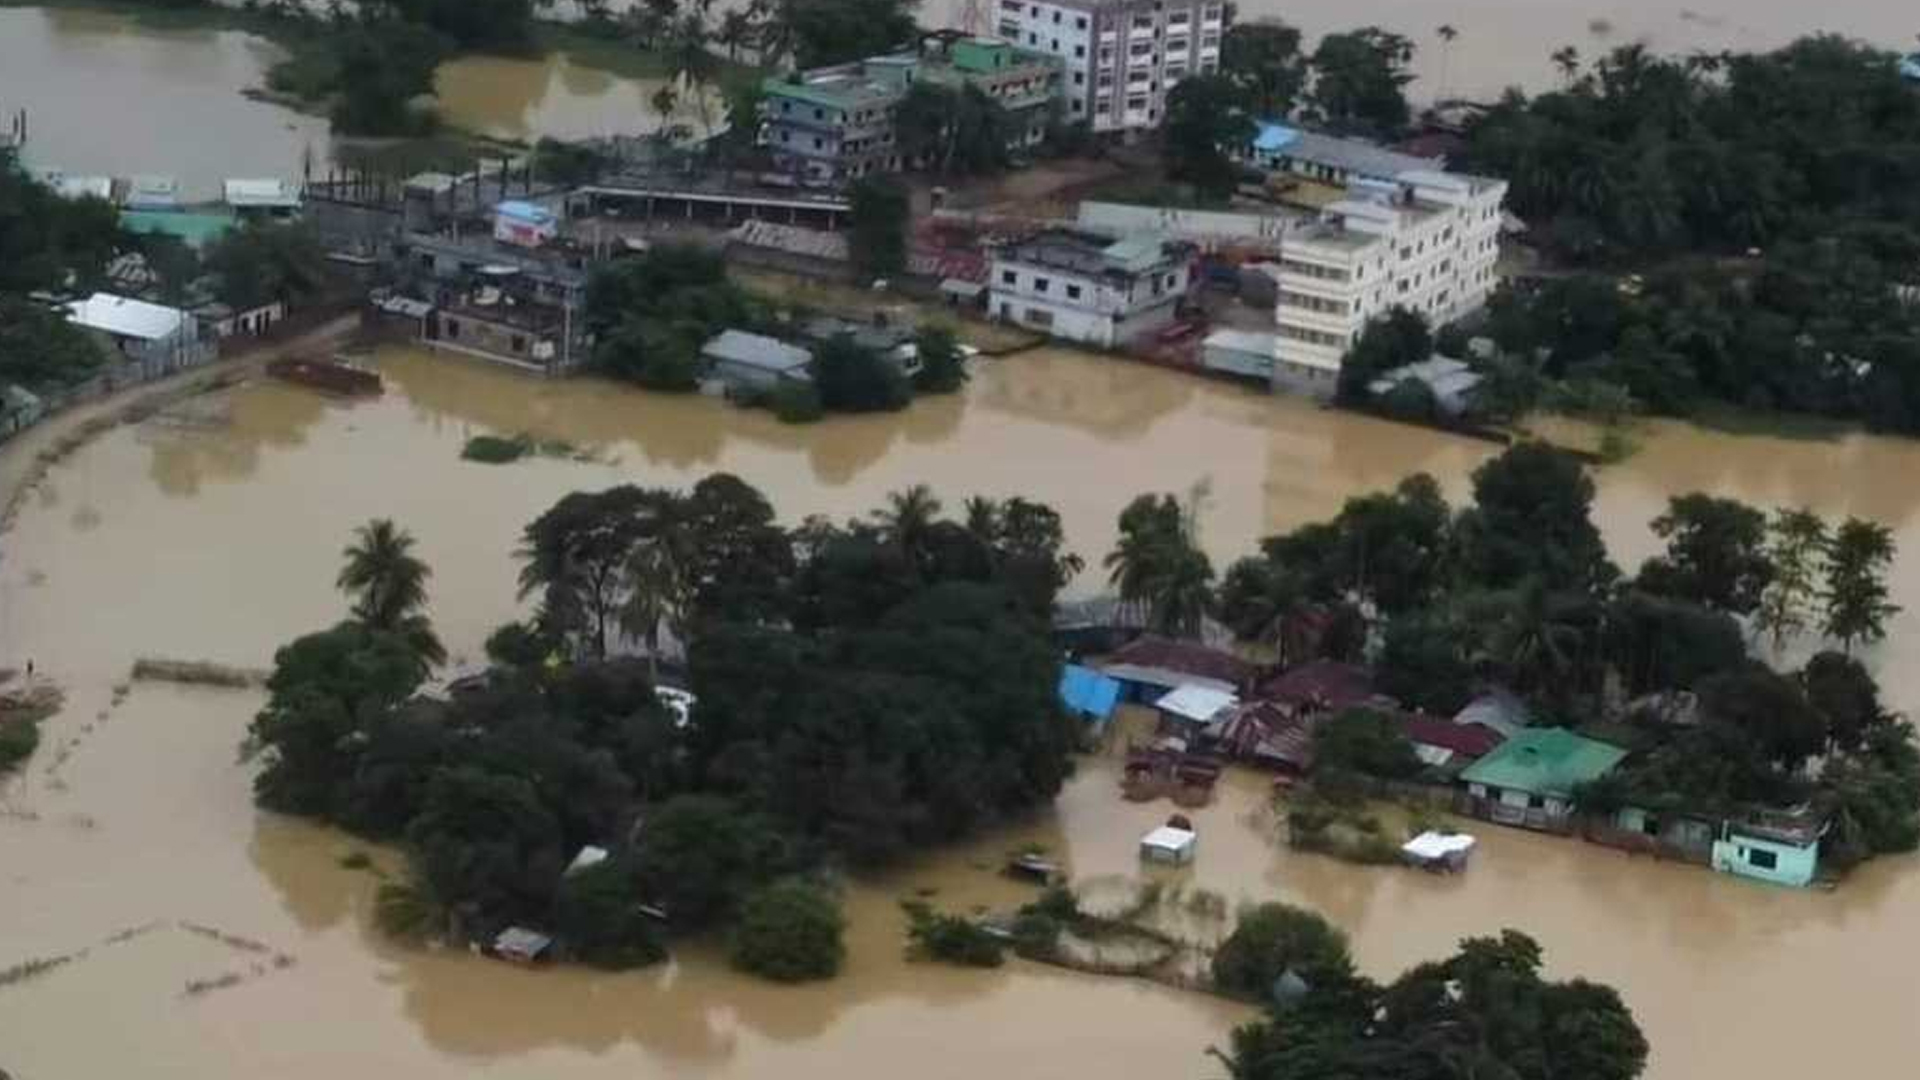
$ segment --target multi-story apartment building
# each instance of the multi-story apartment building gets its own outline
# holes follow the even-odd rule
[[[1328,206],[1317,222],[1284,235],[1277,269],[1276,360],[1311,366],[1337,365],[1368,322],[1399,305],[1419,313],[1437,328],[1481,308],[1493,287],[1506,182],[1457,174],[1410,170],[1390,183],[1356,181],[1345,198]]]
[[[1057,228],[993,249],[989,281],[989,312],[995,317],[1059,337],[1111,349],[1173,322],[1179,302],[1191,285],[1191,264],[1197,249],[1192,245],[1147,234],[1121,239],[1081,229]]]
[[[999,0],[995,15],[998,36],[1021,47],[1059,57],[1065,66],[1065,120],[1087,123],[1095,134],[1129,134],[1158,127],[1165,115],[1167,92],[1185,76],[1216,71],[1230,9],[1226,0]]]
[[[892,172],[914,165],[900,153],[895,128],[895,110],[917,80],[952,87],[975,86],[1004,107],[1013,121],[1009,144],[1019,149],[1042,142],[1056,110],[1062,84],[1059,60],[1002,42],[962,37],[948,33],[929,35],[917,50],[767,79],[764,84],[763,123],[760,140],[771,152],[775,168],[810,183],[837,184],[878,172]]]

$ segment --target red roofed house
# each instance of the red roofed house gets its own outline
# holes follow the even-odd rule
[[[1195,685],[1235,693],[1244,689],[1257,674],[1255,665],[1231,653],[1196,643],[1146,636],[1128,643],[1096,666],[1105,674],[1123,684],[1123,701],[1152,702],[1165,693],[1182,686]]]
[[[1489,727],[1471,723],[1464,724],[1423,714],[1407,714],[1402,717],[1404,729],[1414,746],[1416,755],[1424,764],[1450,772],[1457,771],[1490,752],[1505,741],[1505,736]]]
[[[1238,706],[1222,725],[1221,748],[1234,757],[1278,768],[1297,775],[1310,771],[1314,759],[1314,733],[1323,714],[1314,710],[1289,709],[1267,701],[1255,701]]]
[[[1337,712],[1354,706],[1391,704],[1390,700],[1376,691],[1366,670],[1355,665],[1321,659],[1298,665],[1262,684],[1255,696],[1294,711]]]

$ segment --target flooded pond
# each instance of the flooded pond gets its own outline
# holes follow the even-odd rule
[[[1046,350],[983,364],[966,393],[894,414],[795,428],[709,400],[650,395],[590,381],[543,382],[479,363],[394,349],[377,357],[390,386],[384,399],[345,407],[281,384],[254,382],[169,416],[112,431],[59,465],[23,508],[0,561],[0,664],[33,659],[72,691],[31,766],[0,798],[0,870],[9,918],[0,921],[0,966],[90,947],[67,967],[0,992],[0,1065],[18,1076],[334,1077],[344,1069],[426,1077],[845,1076],[1176,1078],[1217,1073],[1201,1053],[1244,1014],[1221,1002],[1132,981],[1077,976],[1020,962],[987,973],[904,962],[898,899],[923,891],[948,910],[1010,906],[1033,894],[992,872],[1008,853],[1036,843],[1082,878],[1137,874],[1136,841],[1174,807],[1121,800],[1114,758],[1090,758],[1050,814],[849,890],[850,967],[831,984],[789,990],[735,977],[711,951],[686,949],[670,967],[630,975],[516,970],[462,954],[410,952],[381,941],[366,921],[377,877],[339,865],[353,839],[255,812],[235,749],[258,695],[139,684],[118,704],[111,689],[143,651],[261,665],[281,641],[340,616],[331,582],[350,527],[390,515],[415,532],[433,569],[432,612],[453,653],[475,655],[487,630],[515,612],[510,554],[518,528],[566,491],[621,482],[680,484],[724,468],[765,489],[785,518],[865,512],[891,490],[924,480],[954,506],[968,493],[1027,494],[1060,508],[1073,546],[1095,564],[1112,541],[1114,513],[1136,491],[1209,485],[1201,536],[1220,561],[1249,548],[1259,534],[1330,514],[1344,498],[1427,469],[1457,498],[1490,447],[1122,362]],[[1472,871],[1458,879],[1352,866],[1279,848],[1259,776],[1232,772],[1213,806],[1190,812],[1202,836],[1195,866],[1165,875],[1170,885],[1310,904],[1350,931],[1360,964],[1381,976],[1449,950],[1457,937],[1515,925],[1542,939],[1554,969],[1619,985],[1652,1039],[1655,1080],[1716,1076],[1795,1080],[1842,1057],[1857,1075],[1893,1075],[1920,1050],[1920,971],[1910,961],[1920,909],[1915,859],[1881,862],[1832,893],[1780,890],[1565,841],[1487,827]],[[1617,554],[1630,565],[1653,545],[1645,523],[1672,493],[1696,489],[1884,519],[1920,558],[1920,444],[1854,436],[1819,443],[1736,437],[1659,425],[1637,457],[1600,475],[1600,515]],[[1899,574],[1895,639],[1873,657],[1897,707],[1920,703],[1914,648],[1920,575]],[[458,459],[465,438],[483,432],[561,437],[595,453],[596,463],[541,459],[495,468]],[[278,968],[182,926],[184,922],[249,939],[293,960]],[[236,984],[196,996],[186,984],[232,976]]]
[[[282,54],[273,42],[239,31],[153,29],[124,15],[65,8],[0,8],[0,111],[28,110],[30,129],[27,159],[33,166],[94,175],[168,174],[179,178],[186,199],[217,199],[223,179],[240,176],[300,177],[307,159],[322,172],[335,154],[328,120],[244,97],[242,91],[264,85],[265,73]],[[658,83],[582,67],[557,54],[541,58],[462,57],[443,65],[437,77],[439,108],[450,125],[487,136],[529,140],[545,135],[567,138],[647,132],[659,125],[648,101]]]
[[[1664,0],[1240,0],[1240,18],[1279,17],[1314,35],[1375,24],[1410,37],[1419,50],[1414,67],[1422,79],[1409,93],[1422,101],[1438,96],[1496,97],[1506,86],[1519,85],[1535,90],[1557,86],[1562,79],[1548,55],[1570,44],[1589,62],[1614,47],[1639,41],[1660,52],[1770,49],[1816,29],[1862,38],[1888,50],[1910,50],[1920,23],[1911,4],[1897,0],[1842,0],[1812,8],[1785,0],[1693,0],[1683,5]],[[1459,35],[1446,46],[1435,33],[1441,25],[1451,25]]]

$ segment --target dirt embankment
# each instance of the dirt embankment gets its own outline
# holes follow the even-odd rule
[[[0,535],[10,527],[23,498],[38,485],[52,467],[97,436],[121,424],[138,421],[178,401],[229,386],[256,373],[266,362],[284,355],[323,350],[350,334],[358,326],[358,314],[343,314],[291,339],[264,342],[241,354],[146,383],[128,387],[72,407],[48,418],[0,446]]]

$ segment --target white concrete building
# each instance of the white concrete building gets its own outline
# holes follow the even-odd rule
[[[1505,181],[1430,171],[1408,171],[1391,183],[1355,182],[1345,198],[1328,206],[1317,223],[1284,236],[1277,271],[1276,329],[1279,360],[1316,368],[1339,363],[1368,322],[1397,306],[1417,311],[1436,329],[1480,309],[1494,286]]]
[[[1231,13],[1225,0],[999,0],[995,12],[997,36],[1024,48],[1059,56],[1066,67],[1062,89],[1067,123],[1086,122],[1096,134],[1137,132],[1157,128],[1164,117],[1167,90],[1188,74],[1212,72],[1218,68],[1222,36]]]
[[[1190,288],[1195,249],[1189,244],[1146,234],[1120,240],[1084,230],[1057,228],[993,249],[989,282],[989,312],[995,318],[1045,332],[1056,337],[1109,348],[1121,346],[1144,333],[1155,331],[1173,322],[1179,301]]]

